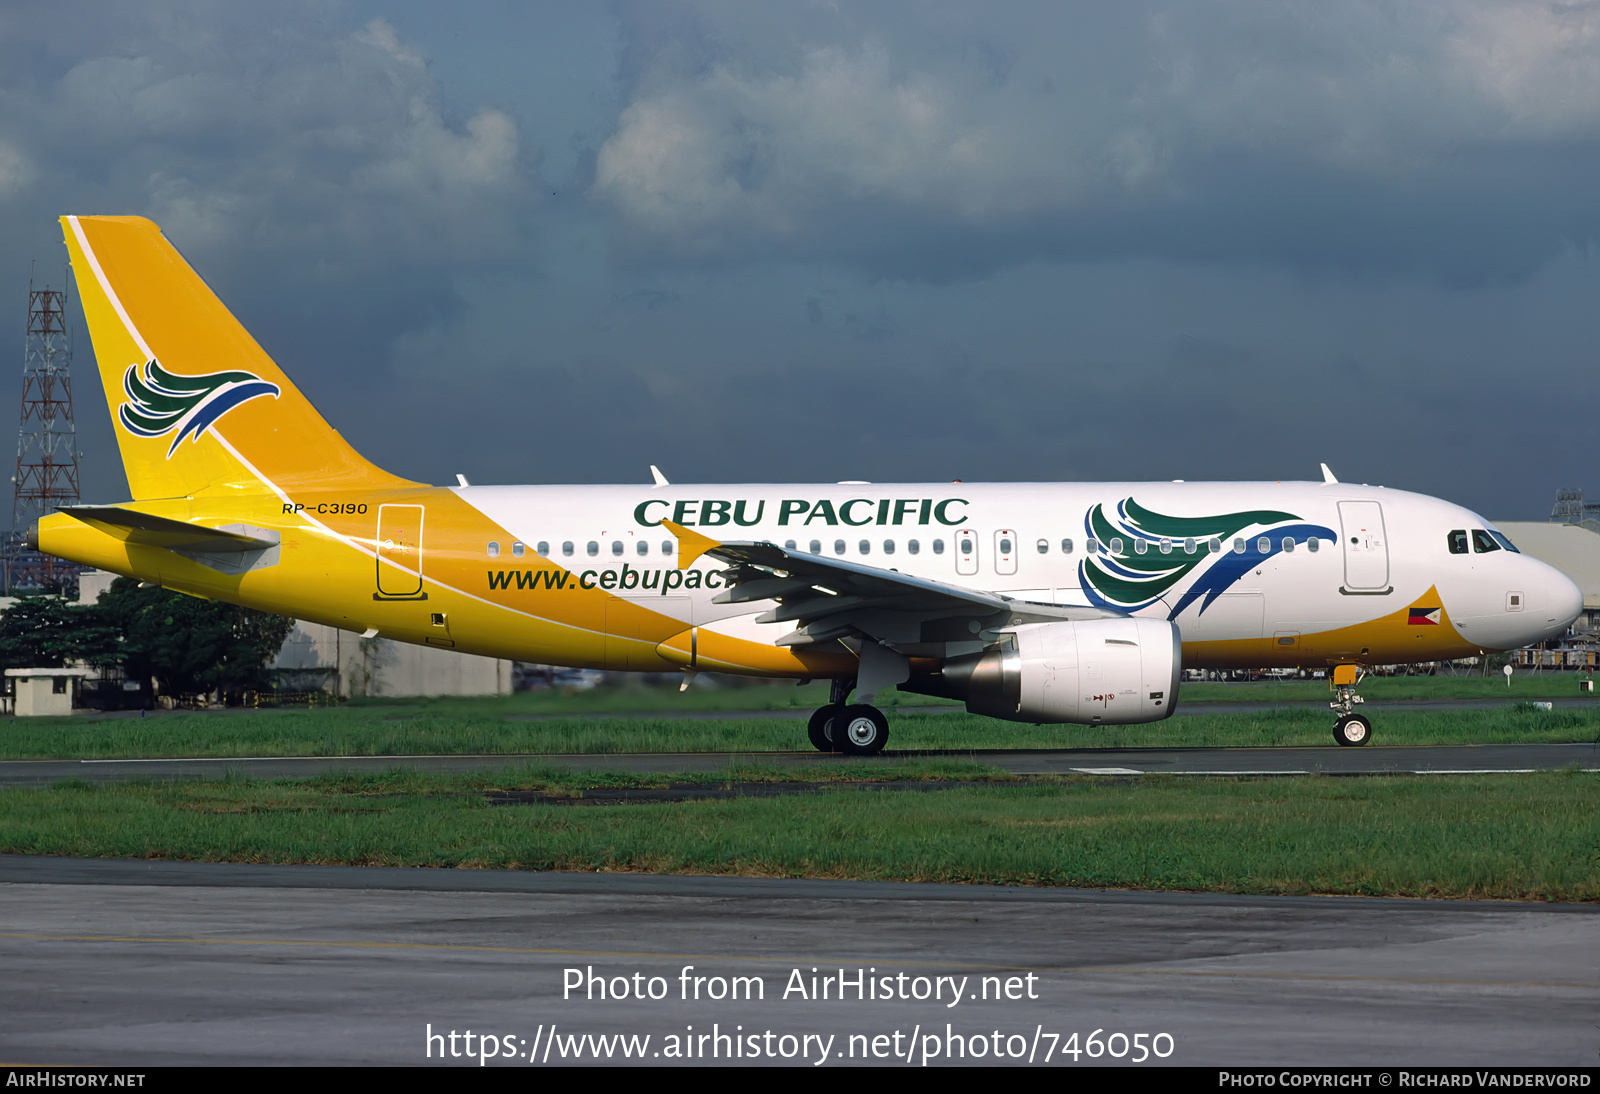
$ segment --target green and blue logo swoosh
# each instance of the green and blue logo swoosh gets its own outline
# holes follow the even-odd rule
[[[164,370],[154,358],[143,364],[130,366],[124,376],[123,388],[128,398],[118,409],[118,418],[124,428],[137,437],[153,438],[177,431],[166,454],[169,460],[186,436],[195,442],[226,413],[246,401],[268,395],[278,398],[281,388],[247,371],[235,370],[192,376],[181,376]]]
[[[1099,551],[1078,564],[1082,588],[1090,601],[1098,606],[1133,613],[1149,607],[1194,577],[1170,609],[1168,619],[1175,619],[1191,604],[1200,600],[1199,613],[1250,570],[1280,551],[1285,537],[1301,543],[1314,536],[1333,546],[1338,536],[1328,527],[1305,523],[1297,515],[1282,511],[1255,510],[1188,518],[1175,517],[1148,510],[1127,497],[1108,513],[1105,506],[1097,503],[1086,518],[1086,533],[1099,544]],[[1221,553],[1208,552],[1206,542],[1213,538],[1223,541]],[[1246,550],[1235,553],[1231,540],[1243,534]],[[1124,549],[1112,554],[1108,545],[1119,540]],[[1141,540],[1147,545],[1144,553],[1138,553],[1133,546]],[[1167,554],[1158,550],[1163,539],[1169,544]],[[1263,535],[1269,542],[1265,552],[1259,546]],[[1183,550],[1192,539],[1197,550]]]

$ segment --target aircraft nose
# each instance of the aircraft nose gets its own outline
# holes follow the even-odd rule
[[[1547,622],[1553,627],[1559,627],[1558,633],[1564,632],[1581,614],[1584,607],[1582,591],[1575,582],[1553,567],[1545,566],[1545,585]]]

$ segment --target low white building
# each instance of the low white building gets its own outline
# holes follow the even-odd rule
[[[12,680],[14,691],[13,712],[17,717],[38,716],[66,716],[73,712],[76,689],[80,680],[88,674],[83,668],[13,668],[5,670],[5,675]]]

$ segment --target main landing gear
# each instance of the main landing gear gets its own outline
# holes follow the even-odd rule
[[[848,705],[844,702],[855,685],[853,680],[835,680],[832,684],[831,702],[815,711],[808,722],[808,736],[812,745],[820,751],[859,755],[872,755],[882,750],[888,740],[888,724],[886,716],[875,707],[863,704]]]
[[[1372,734],[1372,726],[1368,719],[1353,712],[1356,704],[1364,703],[1364,699],[1355,693],[1355,688],[1364,674],[1364,669],[1357,665],[1338,665],[1333,667],[1329,683],[1336,697],[1329,703],[1336,716],[1333,732],[1334,739],[1340,746],[1360,746],[1368,743]]]

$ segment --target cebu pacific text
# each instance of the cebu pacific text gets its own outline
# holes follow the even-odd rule
[[[634,520],[642,526],[657,527],[664,518],[684,526],[752,526],[771,519],[779,526],[945,525],[953,526],[965,523],[967,500],[959,498],[852,498],[840,501],[832,499],[772,499],[769,508],[769,499],[714,499],[669,501],[657,498],[642,502],[634,509]]]

